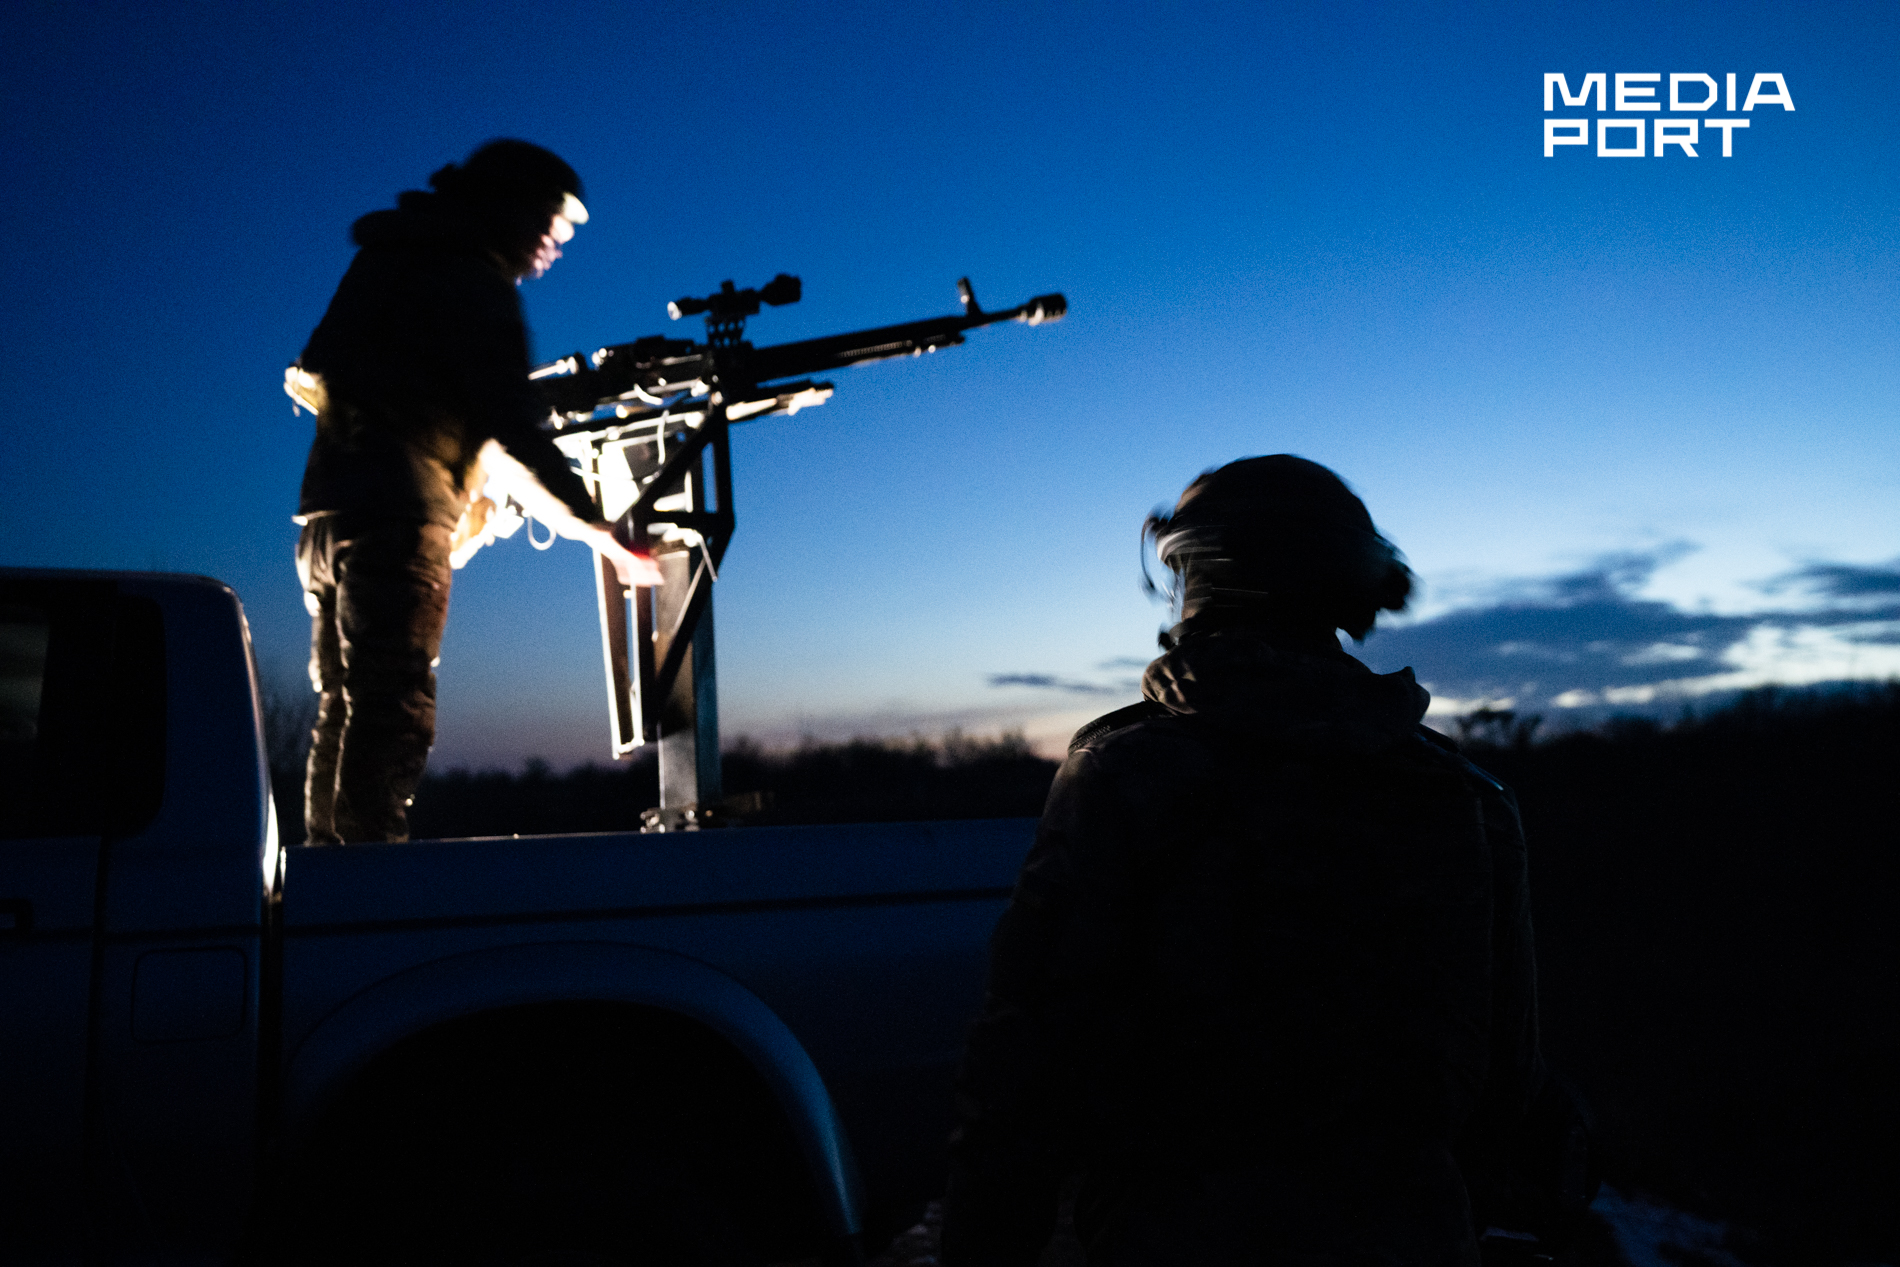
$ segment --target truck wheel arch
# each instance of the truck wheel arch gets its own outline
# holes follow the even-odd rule
[[[282,1141],[291,1156],[307,1143],[324,1113],[375,1060],[405,1040],[447,1024],[513,1008],[550,1004],[618,1004],[670,1014],[697,1023],[729,1044],[760,1077],[785,1118],[804,1161],[828,1231],[837,1238],[854,1237],[860,1230],[861,1192],[855,1162],[826,1086],[802,1045],[775,1012],[739,982],[698,960],[638,945],[589,942],[548,942],[464,952],[410,968],[363,990],[329,1013],[287,1055],[282,1080]]]

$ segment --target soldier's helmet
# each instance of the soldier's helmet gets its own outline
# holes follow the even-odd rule
[[[581,180],[572,167],[548,149],[519,139],[497,139],[480,146],[461,164],[448,164],[431,175],[428,182],[437,193],[454,201],[487,229],[492,247],[521,272],[530,268],[541,238],[557,214],[576,226],[588,220]]]
[[[1295,455],[1247,457],[1203,473],[1188,486],[1171,512],[1152,513],[1143,526],[1144,552],[1150,542],[1174,581],[1168,597],[1180,602],[1183,619],[1206,614],[1255,614],[1342,629],[1359,641],[1371,631],[1379,611],[1403,611],[1413,588],[1413,575],[1396,548],[1379,534],[1363,502],[1328,468]]]

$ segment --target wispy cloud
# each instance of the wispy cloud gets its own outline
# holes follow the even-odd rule
[[[991,674],[986,680],[990,687],[1006,687],[1015,686],[1057,690],[1076,694],[1111,695],[1126,693],[1126,686],[1106,684],[1059,678],[1055,675],[1038,673]]]
[[[1872,567],[1824,563],[1811,563],[1762,583],[1759,588],[1770,594],[1804,591],[1823,601],[1857,603],[1871,599],[1900,598],[1900,559],[1892,564]]]
[[[1375,634],[1360,654],[1381,671],[1411,665],[1434,695],[1433,713],[1445,716],[1484,706],[1561,712],[1672,705],[1710,695],[1772,684],[1800,685],[1900,675],[1900,568],[1814,562],[1756,586],[1764,594],[1804,595],[1805,603],[1745,614],[1694,612],[1636,595],[1655,570],[1687,549],[1677,544],[1656,552],[1611,555],[1573,573],[1514,582],[1498,589],[1499,599]]]

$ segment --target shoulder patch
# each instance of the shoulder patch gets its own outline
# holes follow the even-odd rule
[[[1075,734],[1068,745],[1068,752],[1072,753],[1111,732],[1140,722],[1168,717],[1173,714],[1165,706],[1150,700],[1143,700],[1099,717],[1081,727]]]

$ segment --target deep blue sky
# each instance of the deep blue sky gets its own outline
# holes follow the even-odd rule
[[[550,275],[522,291],[542,356],[668,331],[666,299],[798,272],[806,300],[753,321],[754,342],[774,342],[953,311],[960,274],[994,307],[1062,289],[1073,315],[1053,328],[988,330],[938,357],[843,372],[825,408],[742,427],[735,440],[739,528],[717,593],[724,727],[767,739],[1022,726],[1045,740],[1122,701],[1164,615],[1137,587],[1137,524],[1203,468],[1250,453],[1295,451],[1340,470],[1428,582],[1417,613],[1364,648],[1382,670],[1413,661],[1449,710],[1485,700],[1542,708],[1693,695],[1711,685],[1890,674],[1900,668],[1897,165],[1900,11],[1888,4],[723,6],[15,3],[0,18],[6,278],[0,309],[0,561],[207,572],[243,596],[267,673],[294,683],[307,646],[289,523],[311,421],[293,416],[280,382],[349,260],[348,224],[493,135],[519,135],[555,148],[584,175],[594,216]],[[589,563],[578,545],[535,554],[518,538],[486,551],[458,576],[442,670],[439,764],[569,763],[605,752]],[[1784,74],[1797,109],[1757,108],[1727,161],[1710,133],[1696,158],[1542,157],[1542,73]]]

